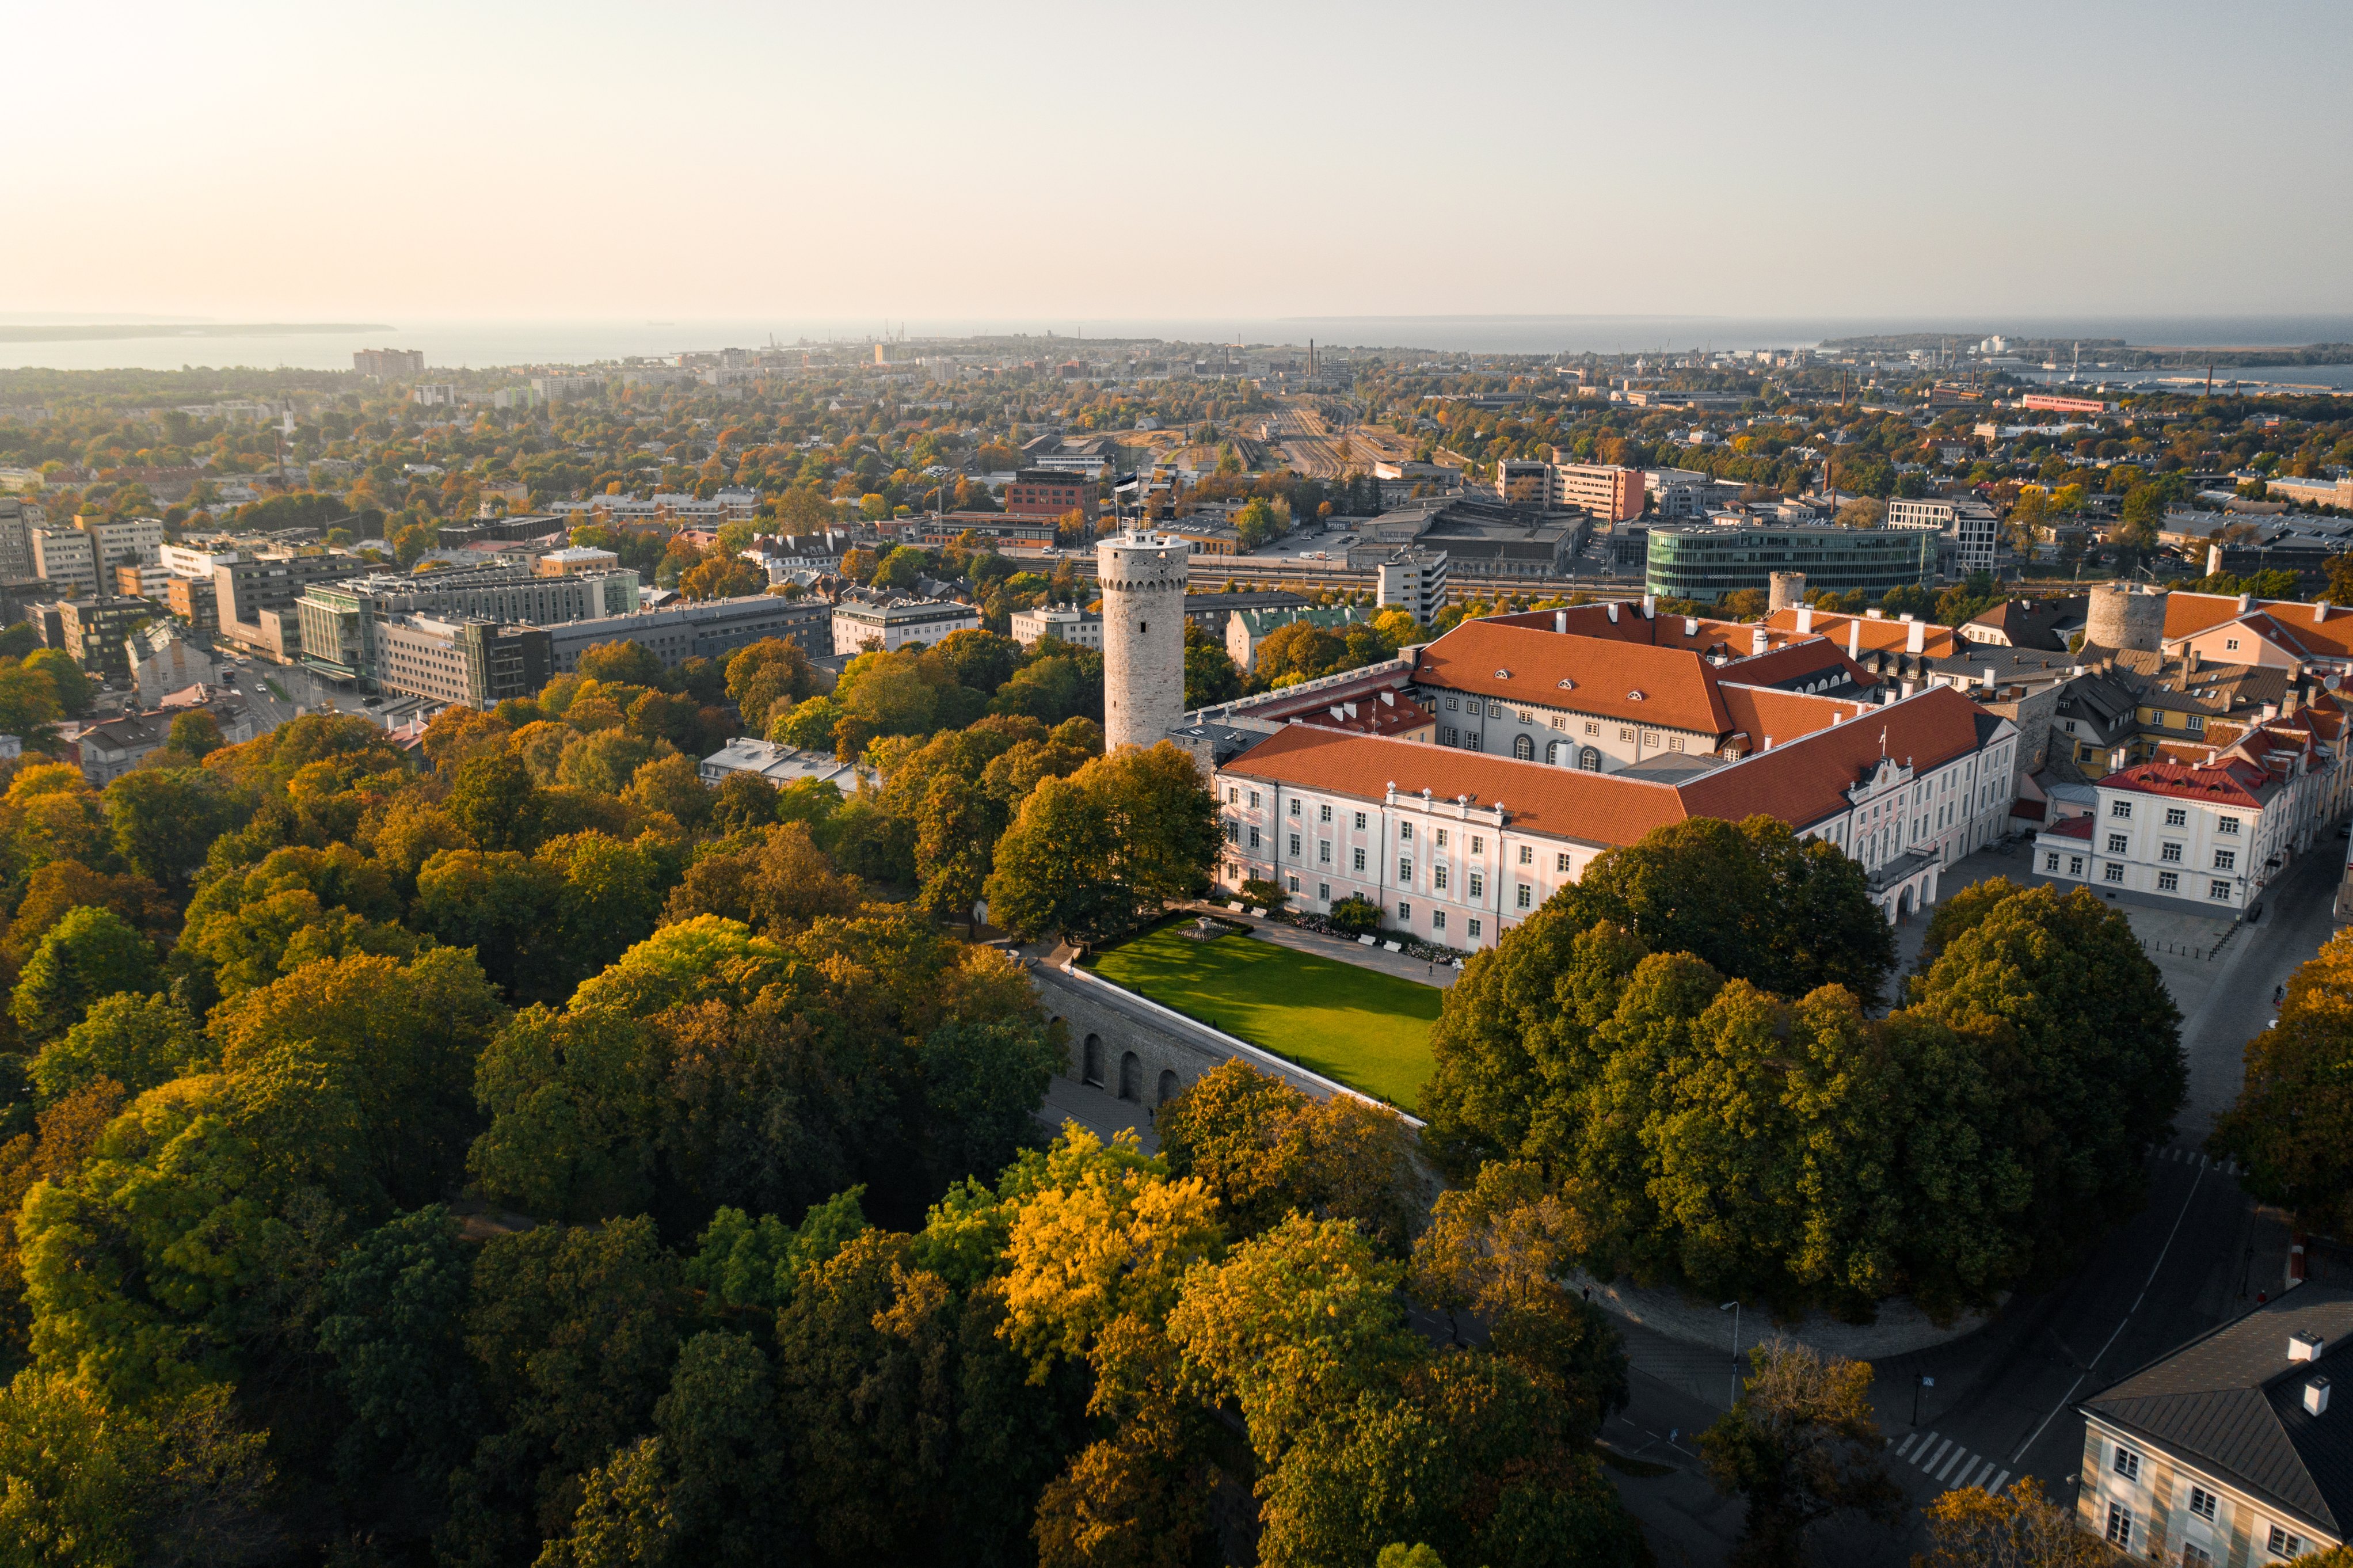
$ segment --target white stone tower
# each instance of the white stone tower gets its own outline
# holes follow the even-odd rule
[[[1151,747],[1181,721],[1184,712],[1184,606],[1190,543],[1147,531],[1129,531],[1100,541],[1096,556],[1098,584],[1103,595],[1106,751],[1129,744]]]

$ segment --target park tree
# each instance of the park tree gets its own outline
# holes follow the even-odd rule
[[[47,678],[56,702],[66,716],[79,718],[87,715],[95,694],[93,685],[69,654],[62,649],[42,648],[26,655],[20,667],[28,672],[36,672]]]
[[[47,931],[26,965],[12,999],[12,1015],[29,1038],[47,1041],[66,1033],[98,1000],[121,992],[143,993],[154,990],[160,978],[157,956],[152,942],[110,908],[81,907],[69,913]]]
[[[2102,1538],[2083,1527],[2075,1509],[2046,1498],[2036,1477],[2022,1477],[1996,1495],[1979,1487],[1959,1488],[1941,1493],[1925,1510],[1930,1550],[1914,1559],[1919,1568],[2102,1568],[2117,1561],[2117,1554]],[[2306,1560],[2319,1568],[2348,1568],[2348,1563],[2328,1564],[2330,1554]]]
[[[606,683],[623,683],[652,688],[662,688],[667,683],[667,673],[658,654],[639,641],[626,639],[593,645],[580,652],[575,668],[585,679]]]
[[[455,823],[482,849],[532,852],[543,833],[544,808],[540,790],[522,760],[511,755],[478,757],[462,764],[446,806]]]
[[[115,847],[129,867],[165,887],[182,888],[204,863],[213,840],[242,824],[251,813],[252,802],[226,778],[204,768],[142,768],[110,782],[103,798]],[[217,728],[212,747],[188,753],[193,758],[217,748]],[[175,719],[174,749],[181,749]]]
[[[1187,618],[1184,630],[1185,705],[1190,711],[1234,701],[1243,694],[1244,679],[1223,644],[1202,630],[1197,623]]]
[[[30,1076],[40,1101],[51,1105],[100,1080],[112,1081],[135,1095],[195,1069],[210,1054],[197,1021],[183,1003],[166,997],[123,991],[96,1001],[82,1020],[42,1049],[30,1066]]]
[[[388,1473],[437,1499],[449,1472],[470,1455],[481,1420],[478,1390],[462,1336],[471,1285],[471,1258],[459,1240],[457,1222],[445,1207],[436,1204],[398,1215],[357,1238],[323,1280],[317,1342],[334,1365],[331,1380],[353,1413],[333,1453],[335,1473],[343,1486],[364,1492]]]
[[[2215,1151],[2239,1160],[2248,1190],[2263,1201],[2291,1209],[2306,1228],[2341,1235],[2353,1226],[2353,933],[2340,932],[2292,975],[2275,1022],[2246,1042],[2244,1078],[2237,1104],[2220,1119],[2211,1142]]]
[[[1891,1525],[1901,1516],[1903,1496],[1887,1467],[1883,1444],[1868,1402],[1871,1370],[1866,1363],[1822,1357],[1804,1345],[1774,1340],[1751,1351],[1751,1368],[1736,1405],[1700,1436],[1702,1454],[1711,1478],[1721,1491],[1742,1495],[1746,1506],[1743,1534],[1733,1559],[1744,1568],[1801,1568],[1808,1561],[1805,1537],[1812,1526],[1838,1513],[1852,1512]]]

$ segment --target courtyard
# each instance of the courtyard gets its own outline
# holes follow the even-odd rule
[[[1102,978],[1410,1113],[1434,1065],[1428,1039],[1443,995],[1440,989],[1240,933],[1200,943],[1180,934],[1188,922],[1179,920],[1085,959],[1085,967]]]

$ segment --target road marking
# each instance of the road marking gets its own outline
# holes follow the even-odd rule
[[[1932,1470],[1936,1462],[1944,1457],[1947,1452],[1955,1446],[1954,1440],[1947,1438],[1932,1456],[1921,1462],[1920,1467],[1924,1471]]]
[[[1951,1459],[1947,1460],[1942,1468],[1937,1471],[1936,1478],[1941,1485],[1969,1456],[1966,1449],[1957,1451]]]
[[[2054,1406],[2012,1456],[2010,1462],[2014,1467],[2051,1422],[2066,1405],[2145,1299],[2147,1289],[2160,1270],[2205,1173],[2202,1168],[2195,1178],[2174,1224],[2133,1307],[2119,1321],[2116,1329]]]
[[[1983,1486],[1995,1468],[1995,1462],[1989,1459],[1974,1467],[1967,1484],[1979,1487]]]
[[[1915,1432],[1905,1438],[1896,1451],[1898,1457],[1905,1457],[1914,1444],[1919,1440],[1919,1435]]]
[[[1989,1495],[1999,1495],[2012,1472],[2005,1468],[1997,1477],[1991,1486],[1988,1489]]]

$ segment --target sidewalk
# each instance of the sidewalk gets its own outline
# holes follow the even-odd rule
[[[1450,987],[1459,972],[1448,964],[1432,964],[1400,952],[1393,953],[1379,946],[1366,947],[1355,941],[1303,929],[1280,921],[1235,912],[1222,904],[1198,902],[1182,906],[1190,913],[1208,915],[1227,923],[1250,927],[1256,936],[1278,945],[1441,989]]]

